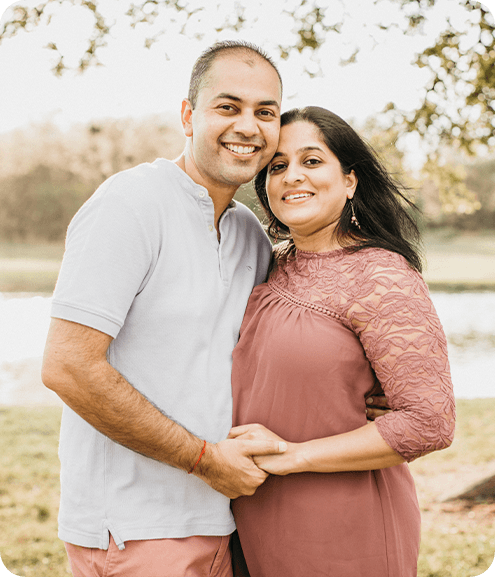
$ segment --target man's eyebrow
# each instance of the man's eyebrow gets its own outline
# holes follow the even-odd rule
[[[225,93],[220,93],[214,98],[215,100],[222,99],[228,99],[237,102],[242,102],[242,98],[239,97],[228,93],[223,92]],[[258,105],[265,106],[274,106],[278,108],[280,108],[280,107],[279,103],[275,100],[265,100],[257,103]]]

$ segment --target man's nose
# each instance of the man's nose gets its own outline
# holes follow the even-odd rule
[[[258,119],[252,111],[245,111],[236,118],[235,131],[247,137],[251,137],[260,133]]]

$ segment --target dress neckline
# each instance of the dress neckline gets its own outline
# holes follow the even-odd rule
[[[343,253],[349,247],[341,247],[326,251],[320,252],[310,251],[306,251],[296,248],[296,255],[308,258],[321,256],[321,257],[339,254]]]

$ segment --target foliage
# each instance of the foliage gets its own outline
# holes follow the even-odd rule
[[[431,159],[426,163],[422,170],[423,182],[420,198],[420,202],[429,226],[448,226],[460,230],[470,230],[475,231],[491,229],[495,229],[495,158],[471,162],[457,155],[440,164]]]
[[[429,154],[423,177],[437,186],[439,202],[443,212],[453,215],[472,214],[483,207],[483,203],[463,181],[460,170],[445,159],[445,149],[463,150],[472,155],[481,149],[492,150],[495,145],[495,26],[493,17],[478,0],[448,0],[463,10],[464,17],[447,17],[445,29],[434,43],[417,56],[415,65],[430,72],[430,79],[424,89],[424,95],[416,110],[400,110],[392,101],[381,114],[399,142],[406,134],[416,133],[427,146]],[[145,45],[148,49],[161,37],[181,34],[198,40],[211,30],[217,35],[224,31],[248,30],[270,14],[277,14],[277,31],[266,41],[277,46],[280,58],[286,59],[297,53],[301,54],[306,72],[311,76],[319,74],[319,52],[331,35],[340,33],[349,17],[339,0],[325,3],[319,0],[274,0],[269,7],[262,1],[215,0],[206,5],[200,0],[82,0],[42,0],[35,6],[29,6],[26,0],[14,6],[0,29],[0,43],[24,30],[29,31],[51,22],[60,7],[65,6],[90,16],[92,23],[76,67],[81,73],[90,66],[100,64],[99,55],[110,40],[115,27],[123,21],[133,28],[148,29]],[[371,36],[376,32],[384,33],[398,25],[406,35],[420,33],[430,17],[434,18],[443,0],[376,0],[370,3],[370,25],[366,28]],[[55,38],[46,45],[57,56],[53,69],[58,76],[71,68]],[[386,16],[373,13],[374,7],[387,5],[401,9],[402,19],[394,22],[386,21]],[[112,174],[112,167],[123,165],[116,151],[116,157],[101,167],[100,180]],[[97,161],[99,127],[93,134],[93,153],[88,149],[87,160],[93,164]],[[355,62],[359,52],[359,39],[351,55],[341,60],[341,65]],[[107,128],[105,143],[118,139],[119,127]]]
[[[465,166],[461,164],[455,164],[449,163],[439,164],[430,158],[423,167],[422,172],[425,179],[432,182],[438,195],[438,199],[442,208],[442,215],[462,215],[471,214],[481,209],[481,204],[477,198],[475,193],[467,187],[465,182],[467,174]]]
[[[478,230],[481,228],[495,228],[495,159],[478,161],[467,166],[466,186],[471,190],[476,191],[476,195],[480,205],[480,210],[455,223],[462,228],[473,230]]]
[[[389,104],[387,111],[395,125],[400,124],[404,132],[418,132],[431,146],[432,154],[446,143],[474,154],[480,145],[494,147],[495,140],[495,22],[492,14],[480,3],[475,0],[460,0],[466,10],[466,18],[464,28],[460,29],[448,19],[447,28],[440,36],[434,45],[426,49],[417,57],[416,63],[419,67],[429,69],[431,80],[425,88],[423,101],[417,110],[410,112],[398,111],[393,103]],[[429,0],[428,5],[433,7],[437,0]],[[409,0],[416,2],[421,5],[421,0]],[[418,25],[413,17],[414,27]],[[405,4],[408,0],[400,0]]]
[[[399,111],[392,102],[386,110],[392,122],[403,132],[416,132],[429,141],[434,151],[443,142],[451,143],[473,153],[479,145],[495,146],[495,27],[493,17],[478,0],[449,0],[464,9],[463,25],[447,19],[446,28],[434,44],[417,56],[416,65],[430,70],[431,80],[425,88],[423,101],[415,111]],[[203,38],[206,29],[217,32],[247,30],[267,14],[267,4],[259,0],[240,2],[236,0],[215,0],[206,4],[200,0],[121,0],[117,3],[103,0],[41,0],[35,7],[20,3],[14,6],[0,31],[0,42],[13,36],[22,30],[32,30],[42,24],[49,24],[59,6],[66,5],[80,9],[92,17],[92,28],[77,66],[78,70],[83,71],[92,65],[100,64],[99,53],[109,40],[114,26],[124,17],[132,28],[148,25],[150,32],[144,43],[148,48],[164,35],[182,34],[190,38]],[[316,0],[288,0],[277,6],[277,33],[274,37],[281,58],[287,58],[294,52],[304,53],[307,73],[314,76],[319,71],[314,59],[331,33],[340,33],[348,15],[338,0],[327,3]],[[373,5],[387,3],[400,7],[405,23],[380,22],[377,15],[373,24],[376,29],[385,31],[399,24],[409,34],[419,32],[442,0],[376,0],[370,6],[370,22],[373,22]],[[64,55],[54,39],[46,46],[58,55],[53,70],[58,76],[71,67],[64,61]],[[354,62],[359,49],[357,44],[355,51],[344,63]],[[203,19],[208,15],[208,27]]]

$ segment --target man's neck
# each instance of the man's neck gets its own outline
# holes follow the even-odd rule
[[[231,202],[237,190],[238,189],[227,185],[223,187],[216,184],[214,185],[204,182],[190,157],[183,152],[174,162],[181,169],[196,183],[206,188],[214,206],[214,224],[219,235],[219,226],[218,228],[219,219]]]

